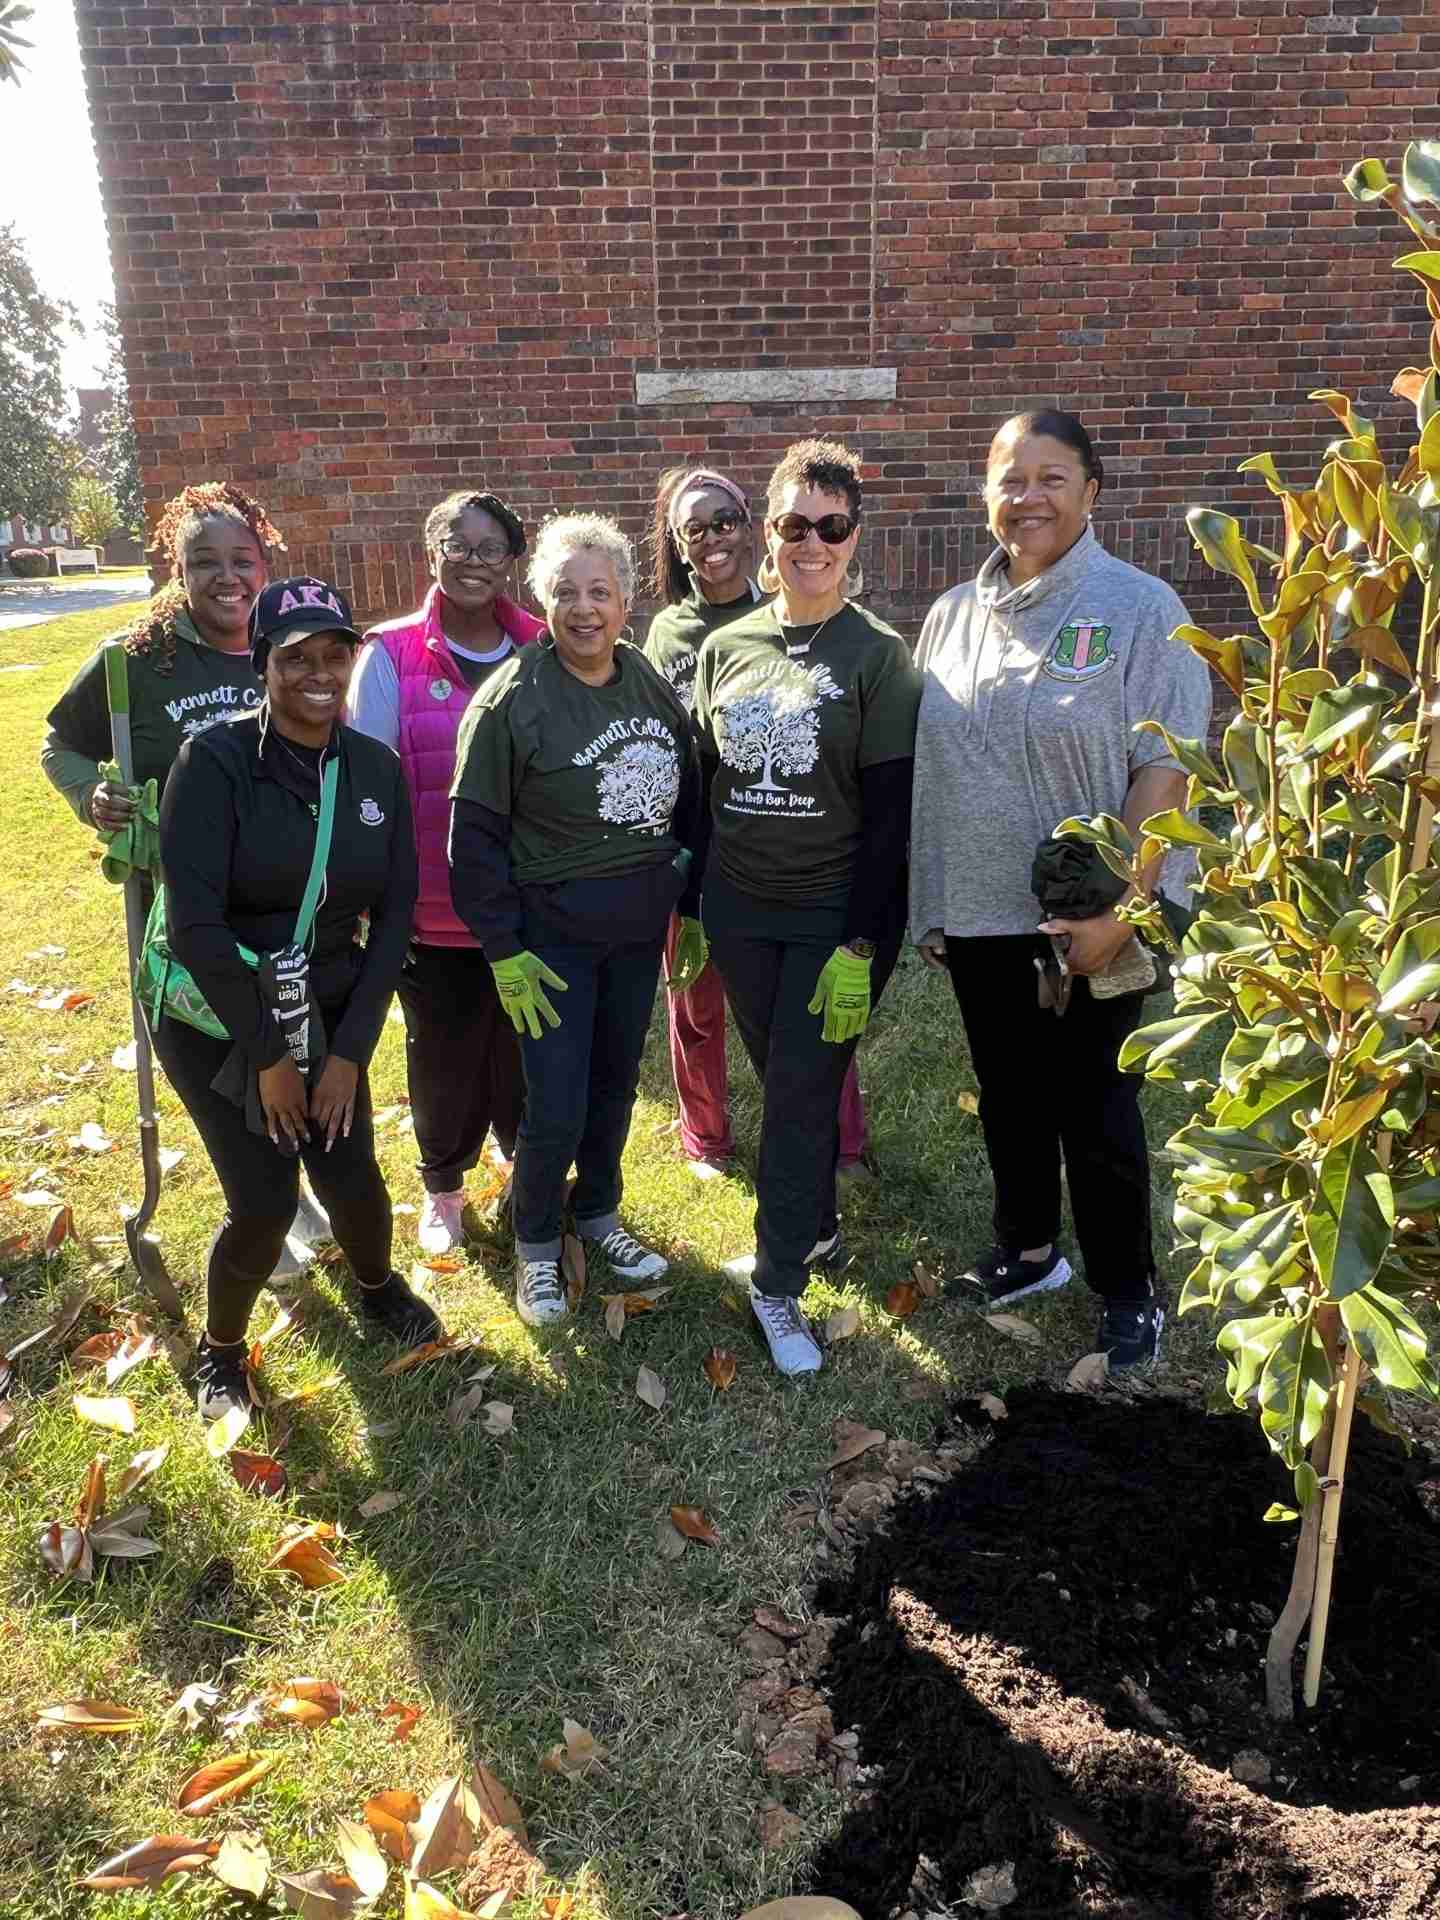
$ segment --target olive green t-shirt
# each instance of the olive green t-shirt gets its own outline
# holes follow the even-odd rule
[[[511,875],[520,885],[613,875],[670,862],[681,848],[671,823],[692,752],[689,718],[677,696],[637,649],[623,642],[615,648],[616,679],[603,687],[590,687],[566,670],[548,640],[522,650],[482,684],[467,708],[459,733],[452,798],[472,801],[511,819]]]
[[[772,603],[712,634],[698,659],[694,718],[703,755],[717,761],[712,790],[713,838],[710,857],[734,886],[769,899],[807,906],[843,907],[848,899],[861,830],[860,770],[882,762],[913,757],[921,681],[901,636],[858,606],[848,604],[818,626],[782,628]]]
[[[758,588],[749,582],[746,591],[734,601],[712,605],[695,585],[686,599],[664,608],[652,618],[643,646],[646,658],[669,683],[688,709],[693,709],[697,658],[700,648],[713,631],[753,612],[761,598]]]

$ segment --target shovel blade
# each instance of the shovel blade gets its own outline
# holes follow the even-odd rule
[[[134,1222],[126,1222],[127,1244],[140,1281],[154,1302],[166,1316],[178,1322],[184,1322],[186,1312],[179,1292],[169,1274],[158,1242],[138,1229]]]

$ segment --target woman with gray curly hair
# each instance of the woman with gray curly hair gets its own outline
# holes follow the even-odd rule
[[[512,1179],[518,1314],[532,1328],[560,1321],[568,1312],[560,1265],[568,1168],[578,1168],[571,1204],[575,1230],[624,1282],[656,1279],[668,1262],[621,1227],[621,1164],[669,918],[684,890],[698,816],[698,776],[686,709],[660,674],[622,636],[636,580],[630,542],[615,521],[594,512],[552,517],[539,531],[527,578],[547,617],[541,641],[510,659],[475,693],[461,728],[452,796],[451,891],[456,912],[490,959],[500,999],[519,1035],[527,1090]],[[567,996],[558,1010],[546,989]]]

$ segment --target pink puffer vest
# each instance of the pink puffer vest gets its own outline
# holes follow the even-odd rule
[[[367,639],[386,648],[397,670],[400,701],[398,751],[410,793],[417,842],[419,889],[414,925],[416,941],[450,948],[477,944],[456,915],[451,902],[447,853],[450,818],[450,794],[460,723],[472,695],[444,640],[440,614],[440,588],[432,586],[419,612],[373,628]],[[493,603],[499,625],[516,646],[532,643],[544,630],[544,623],[501,595]]]

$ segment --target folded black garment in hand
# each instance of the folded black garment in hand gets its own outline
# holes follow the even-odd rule
[[[265,1003],[284,1034],[290,1056],[300,1070],[308,1088],[313,1088],[327,1053],[327,1038],[322,1014],[311,996],[308,957],[304,949],[295,945],[261,956],[256,978]],[[258,1076],[244,1047],[234,1045],[212,1083],[212,1089],[244,1110],[247,1130],[261,1135],[268,1132],[258,1090]],[[293,1152],[287,1138],[277,1143],[283,1152]]]
[[[1031,887],[1040,905],[1042,918],[1085,919],[1094,917],[1112,908],[1127,890],[1128,883],[1107,866],[1096,847],[1074,839],[1050,837],[1039,844],[1032,864]]]

